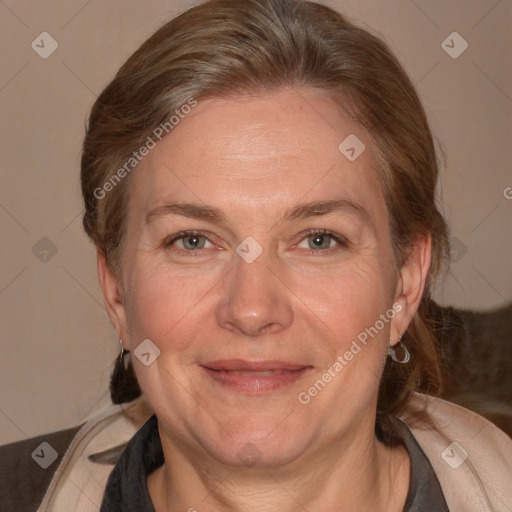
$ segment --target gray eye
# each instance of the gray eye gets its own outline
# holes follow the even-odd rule
[[[319,233],[308,236],[308,242],[309,248],[316,250],[321,249],[325,249],[329,248],[331,243],[332,239],[331,235],[327,234],[317,234]]]
[[[184,248],[187,249],[193,250],[205,248],[204,247],[206,240],[207,239],[203,236],[197,235],[193,235],[191,236],[186,236],[182,238]]]

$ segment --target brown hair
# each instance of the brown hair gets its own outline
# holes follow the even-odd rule
[[[327,92],[370,132],[379,154],[379,165],[390,221],[390,230],[396,263],[399,268],[405,261],[417,234],[431,233],[432,237],[432,263],[423,300],[403,339],[411,354],[411,363],[405,364],[387,363],[383,374],[378,405],[376,431],[380,439],[392,443],[397,441],[395,416],[403,412],[410,391],[415,389],[436,395],[440,385],[439,355],[429,322],[428,302],[432,284],[447,258],[449,247],[446,223],[436,206],[435,197],[438,168],[433,140],[423,108],[414,87],[392,53],[380,39],[347,21],[342,15],[318,3],[295,0],[210,0],[194,7],[164,25],[133,54],[98,98],[93,106],[83,147],[81,177],[85,208],[83,222],[86,232],[104,253],[113,271],[120,276],[129,178],[119,179],[121,169],[144,143],[154,136],[155,130],[188,103],[212,97],[228,97],[270,92],[287,87],[313,87]]]

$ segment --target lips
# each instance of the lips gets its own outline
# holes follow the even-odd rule
[[[229,370],[230,374],[235,375],[258,376],[264,376],[282,374],[289,374],[294,373],[290,370],[265,370],[261,371],[245,370]],[[221,371],[226,371],[224,370],[218,370]]]
[[[201,366],[210,378],[217,383],[232,390],[255,394],[260,394],[276,390],[282,387],[292,384],[300,378],[313,367],[312,366],[295,363],[280,361],[249,361],[238,359],[225,359],[221,360],[212,361],[202,364]]]
[[[258,372],[264,372],[268,371],[272,372],[277,371],[295,371],[307,367],[307,365],[278,361],[252,361],[252,362],[239,359],[227,359],[223,360],[219,360],[205,363],[202,366],[215,370],[235,371]]]

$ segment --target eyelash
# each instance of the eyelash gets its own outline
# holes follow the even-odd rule
[[[347,239],[341,235],[337,235],[328,230],[320,229],[311,229],[304,234],[304,235],[294,247],[310,237],[317,234],[328,236],[338,244],[338,246],[315,250],[311,249],[306,250],[306,252],[312,255],[318,256],[322,253],[331,253],[331,252],[341,248],[347,248],[349,244]],[[177,241],[187,238],[198,236],[206,238],[212,244],[208,237],[208,234],[202,231],[183,231],[165,239],[163,245],[165,248],[170,250],[173,244]],[[175,252],[181,253],[185,253],[188,255],[195,255],[202,249],[194,250],[174,249]]]

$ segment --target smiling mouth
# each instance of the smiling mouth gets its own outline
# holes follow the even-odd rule
[[[200,365],[204,370],[211,380],[225,388],[241,392],[252,394],[261,394],[273,391],[292,384],[302,377],[312,369],[312,366],[278,361],[266,361],[252,362],[241,360],[221,360],[210,362]]]

